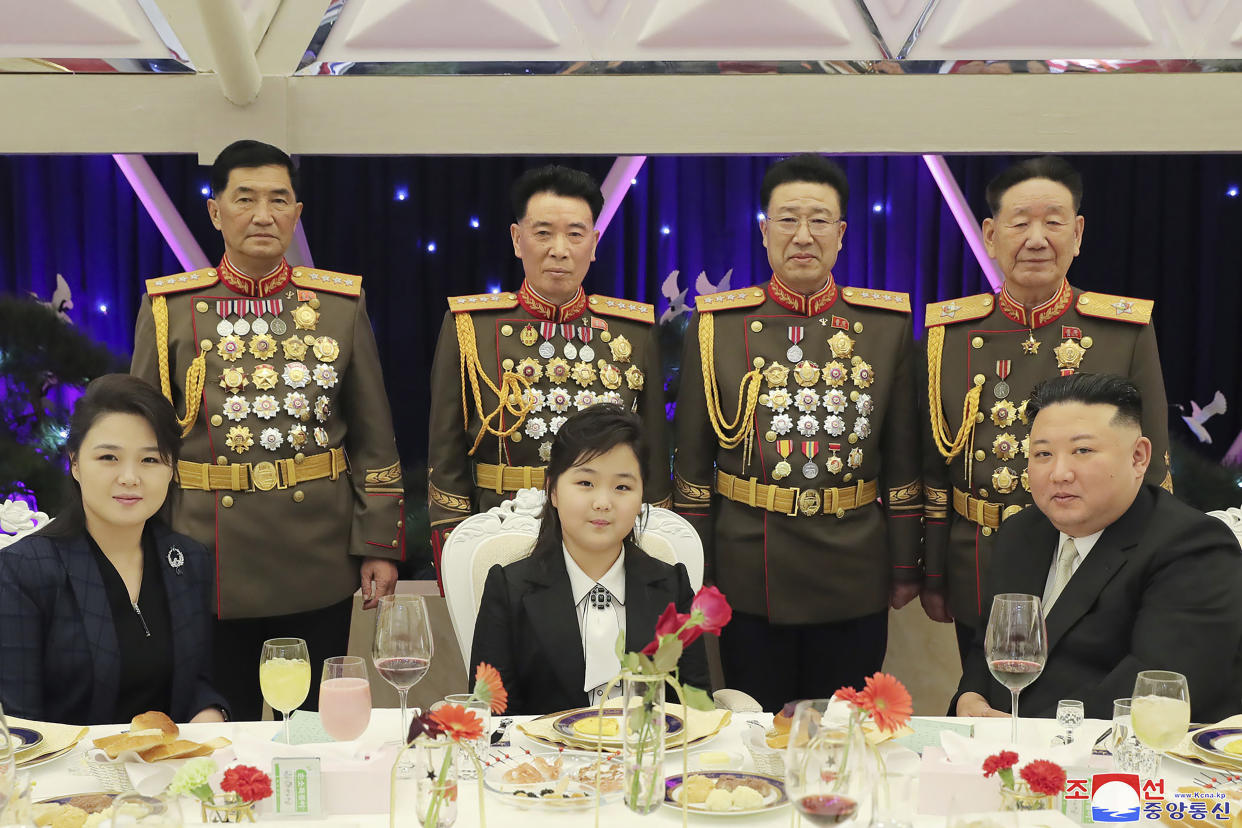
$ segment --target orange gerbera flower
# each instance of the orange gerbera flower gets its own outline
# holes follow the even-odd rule
[[[477,740],[483,733],[483,722],[475,713],[460,705],[452,704],[444,704],[430,713],[430,717],[442,728],[444,733],[457,742],[467,742]]]
[[[912,714],[912,698],[902,683],[894,677],[886,673],[878,672],[865,680],[865,688],[857,694],[857,702],[862,709],[870,715],[879,729],[886,732],[893,732],[904,726],[909,720]]]
[[[503,713],[507,706],[507,692],[504,687],[500,674],[494,667],[481,661],[476,670],[476,683],[473,691],[476,698],[488,704],[492,713],[496,714]]]

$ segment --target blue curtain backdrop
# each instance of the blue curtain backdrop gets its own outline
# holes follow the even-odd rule
[[[300,160],[305,229],[317,266],[363,275],[404,461],[420,465],[426,456],[427,376],[447,295],[516,288],[522,274],[509,240],[508,184],[525,169],[554,159],[531,157],[305,157]],[[1156,299],[1156,321],[1170,403],[1207,402],[1219,387],[1232,409],[1207,423],[1219,457],[1242,425],[1242,339],[1237,330],[1242,297],[1242,197],[1242,156],[1070,156],[1087,179],[1085,244],[1069,278],[1083,288]],[[110,156],[0,156],[0,291],[50,297],[60,273],[73,291],[75,323],[122,354],[131,352],[134,315],[144,280],[181,269]],[[586,283],[587,291],[624,296],[668,306],[660,287],[674,270],[691,306],[699,273],[717,285],[729,270],[733,287],[761,281],[770,274],[757,229],[758,189],[770,157],[655,157],[648,160],[605,235]],[[851,156],[842,159],[852,185],[844,249],[835,272],[840,283],[909,291],[917,309],[927,302],[990,289],[921,158],[909,156]],[[223,244],[205,216],[206,171],[190,156],[149,156],[148,160],[210,258],[219,259]],[[981,192],[988,178],[1013,158],[963,155],[948,160],[977,217],[987,215]],[[612,157],[563,157],[556,159],[604,178]],[[914,322],[921,337],[921,311]]]

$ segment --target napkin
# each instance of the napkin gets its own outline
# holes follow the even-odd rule
[[[981,770],[984,759],[1002,750],[1015,751],[1019,755],[1018,766],[1023,766],[1032,760],[1044,759],[1065,767],[1087,765],[1092,747],[1090,740],[1080,739],[1069,745],[1050,746],[1046,743],[1026,742],[1014,746],[1005,738],[968,737],[952,730],[940,733],[940,742],[950,763],[956,765],[972,766]]]
[[[22,727],[38,731],[44,738],[42,742],[29,748],[17,752],[16,761],[19,767],[75,745],[87,734],[89,728],[57,723],[27,720],[13,716],[7,716],[8,727]]]
[[[1214,724],[1207,725],[1191,731],[1180,741],[1178,745],[1167,752],[1171,755],[1221,769],[1233,771],[1242,771],[1242,755],[1235,762],[1223,757],[1211,756],[1206,756],[1196,749],[1191,740],[1197,733],[1222,727],[1242,727],[1242,715],[1234,715]]]
[[[680,704],[666,703],[665,708],[666,713],[681,717],[686,724],[687,737],[679,734],[666,740],[666,748],[678,748],[683,742],[683,737],[691,741],[716,734],[731,721],[731,711],[718,709],[709,711],[691,709],[687,712],[686,708]],[[565,712],[559,712],[540,717],[516,726],[527,736],[540,740],[546,740],[571,749],[583,749],[583,742],[569,741],[560,733],[555,730],[552,723]]]

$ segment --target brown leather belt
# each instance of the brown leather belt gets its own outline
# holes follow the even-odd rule
[[[308,481],[325,478],[335,479],[343,472],[349,471],[344,448],[336,447],[326,452],[304,457],[299,461],[296,457],[263,462],[221,465],[178,460],[178,477],[181,488],[194,490],[267,491],[286,488]]]
[[[1006,507],[1001,504],[989,502],[976,498],[961,490],[954,488],[953,493],[953,506],[955,512],[970,521],[987,529],[993,530],[998,529],[1003,521],[1023,510],[1024,506],[1014,505]]]
[[[497,465],[479,462],[474,464],[475,483],[480,488],[494,491],[498,494],[517,491],[524,488],[543,488],[545,483],[545,471],[543,467]]]
[[[846,511],[859,508],[875,501],[878,493],[876,481],[858,481],[854,486],[835,488],[790,488],[758,483],[756,478],[743,479],[721,471],[716,472],[716,491],[728,499],[773,512],[794,516],[812,516],[822,513],[842,517]]]

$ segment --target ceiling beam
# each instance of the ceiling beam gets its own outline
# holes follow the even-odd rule
[[[304,0],[282,0],[257,50],[257,57],[261,71],[266,75],[290,75],[296,70],[324,15],[326,4]]]

